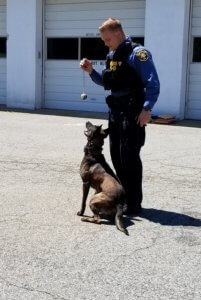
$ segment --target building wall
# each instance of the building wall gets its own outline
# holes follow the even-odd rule
[[[36,107],[40,107],[41,99],[41,84],[42,64],[42,60],[39,54],[42,52],[42,43],[37,42],[42,39],[42,18],[40,12],[42,9],[42,0],[17,0],[19,1],[11,0],[7,0],[7,30],[8,34],[7,49],[7,107],[17,107],[29,109],[35,109]]]
[[[160,96],[154,110],[155,113],[170,113],[175,114],[182,119],[184,116],[186,93],[187,65],[188,42],[189,30],[189,22],[190,0],[170,0],[166,1],[156,0],[146,0],[145,31],[145,45],[153,54],[154,59],[158,72],[161,84],[161,89]]]

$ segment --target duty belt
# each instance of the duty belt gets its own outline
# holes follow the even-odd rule
[[[120,111],[127,111],[135,109],[135,106],[137,109],[137,103],[135,103],[135,101],[132,95],[128,95],[117,97],[115,97],[111,95],[110,95],[106,97],[106,102],[110,109]]]

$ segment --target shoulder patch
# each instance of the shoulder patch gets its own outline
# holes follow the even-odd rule
[[[136,53],[136,55],[140,61],[147,61],[149,57],[148,52],[146,50],[142,49],[140,51],[139,49]]]

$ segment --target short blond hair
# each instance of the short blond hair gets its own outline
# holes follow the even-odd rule
[[[99,27],[99,31],[102,32],[106,31],[107,30],[111,31],[115,31],[119,30],[123,32],[123,29],[121,23],[118,19],[112,18],[108,18],[107,20],[102,23]]]

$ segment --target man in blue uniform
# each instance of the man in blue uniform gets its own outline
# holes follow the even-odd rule
[[[142,193],[142,164],[140,156],[140,151],[145,141],[145,126],[150,121],[152,109],[157,100],[159,93],[160,85],[157,73],[153,62],[151,53],[142,46],[138,44],[133,43],[131,39],[125,35],[119,20],[110,18],[99,27],[102,40],[104,41],[105,45],[109,47],[110,51],[106,59],[106,67],[101,74],[94,70],[90,61],[86,57],[81,61],[80,65],[83,70],[89,73],[92,80],[97,84],[103,86],[105,90],[110,90],[112,94],[105,98],[109,108],[109,122],[110,152],[113,164],[117,174],[126,192],[126,197],[125,214],[136,214],[140,213],[142,208],[141,204],[143,196]]]

